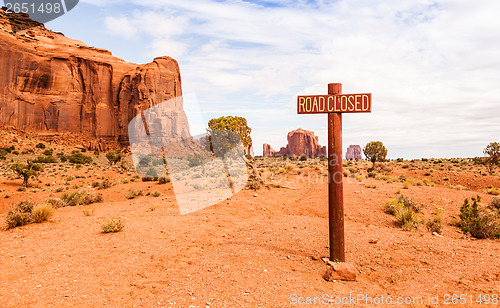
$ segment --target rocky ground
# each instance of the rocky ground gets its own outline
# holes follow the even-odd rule
[[[371,174],[367,170],[372,164],[365,162],[346,162],[344,183],[346,259],[359,270],[357,281],[325,281],[322,277],[328,267],[320,258],[328,256],[328,219],[326,163],[319,160],[295,161],[276,159],[258,159],[259,168],[267,182],[276,185],[255,190],[245,189],[226,201],[187,215],[179,215],[171,183],[145,182],[130,168],[130,161],[123,166],[109,166],[104,154],[83,153],[92,157],[95,164],[78,166],[67,163],[46,164],[44,171],[26,191],[19,190],[22,180],[8,170],[11,163],[43,155],[43,150],[35,147],[39,141],[17,135],[16,151],[33,149],[33,153],[10,154],[0,164],[0,223],[4,222],[8,207],[21,200],[40,202],[85,188],[95,194],[101,193],[104,201],[89,205],[58,208],[48,222],[0,230],[0,307],[36,306],[135,307],[292,307],[296,304],[351,296],[351,301],[338,306],[353,304],[369,307],[390,297],[395,304],[400,297],[410,307],[434,307],[445,305],[446,299],[453,306],[452,294],[465,294],[466,303],[460,307],[481,306],[494,307],[500,291],[500,240],[471,238],[451,223],[458,218],[464,198],[481,195],[483,205],[492,202],[491,187],[500,187],[500,174],[488,175],[484,166],[478,166],[468,159],[390,162],[382,164]],[[443,218],[441,235],[428,230],[424,221],[411,231],[404,231],[384,209],[385,200],[398,198],[402,194],[413,199],[423,206],[419,217],[428,221],[439,212]],[[126,224],[118,233],[102,233],[101,222],[110,218],[122,218]],[[68,154],[77,149],[67,145],[47,144],[47,148]],[[142,195],[127,200],[130,189],[142,190]],[[107,180],[111,185],[101,190],[93,183]],[[428,300],[438,296],[439,304]]]

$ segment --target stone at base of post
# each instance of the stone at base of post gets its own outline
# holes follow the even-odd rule
[[[357,279],[358,270],[352,264],[346,263],[339,263],[328,261],[328,267],[323,277],[325,280],[330,281],[340,280],[347,281],[356,281]]]

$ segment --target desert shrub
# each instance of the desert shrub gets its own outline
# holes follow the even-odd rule
[[[300,159],[300,161],[307,161],[307,157],[305,156],[301,156]]]
[[[439,233],[437,234],[441,234],[442,230],[442,217],[439,213],[432,218],[432,219],[427,222],[427,227],[429,231]]]
[[[500,195],[500,189],[498,189],[494,187],[490,188],[487,191],[488,194],[495,195],[495,196]]]
[[[55,210],[51,205],[47,203],[45,203],[34,206],[32,210],[32,221],[35,223],[40,223],[46,221],[54,214]]]
[[[458,224],[462,231],[466,234],[470,234],[474,237],[479,239],[490,238],[500,238],[500,221],[499,214],[487,208],[480,206],[481,198],[478,194],[477,197],[471,197],[472,205],[467,197],[465,200],[460,210],[460,220]]]
[[[414,200],[410,198],[403,195],[400,195],[397,200],[398,202],[403,204],[405,208],[411,208],[412,210],[416,212],[420,212],[422,208],[422,206],[420,205]]]
[[[0,149],[0,160],[6,160],[6,155],[8,154],[6,150],[5,152],[5,149]]]
[[[400,207],[395,210],[394,217],[395,215],[397,223],[400,225],[403,230],[408,231],[417,228],[418,224],[422,222],[420,218],[417,214],[412,208],[406,207]]]
[[[428,186],[434,187],[435,185],[435,183],[427,179],[423,179],[422,181],[423,185]]]
[[[410,198],[403,195],[399,195],[398,199],[386,200],[384,203],[384,210],[387,214],[396,215],[396,213],[399,209],[404,208],[410,209],[414,212],[419,213],[422,208],[422,206],[420,205],[414,200]]]
[[[403,207],[404,205],[396,200],[397,199],[393,199],[389,200],[386,200],[384,203],[384,212],[391,215],[395,215],[396,210],[399,208]]]
[[[405,181],[403,184],[403,188],[405,189],[409,189],[410,185],[411,187],[411,182],[409,181]]]
[[[80,165],[85,164],[89,164],[93,161],[91,157],[85,155],[80,152],[76,152],[78,153],[74,153],[68,157],[68,161],[73,164]]]
[[[18,187],[16,190],[19,192],[25,192],[26,191],[26,187],[22,186]]]
[[[368,177],[375,178],[377,175],[377,173],[373,171],[369,172],[368,173]]]
[[[158,197],[162,194],[158,191],[155,191],[151,193],[151,196],[154,197]]]
[[[59,157],[61,162],[63,162],[63,163],[68,161],[68,157],[63,155],[64,156],[61,156]]]
[[[106,158],[107,158],[109,163],[112,165],[113,165],[119,162],[125,156],[121,153],[117,152],[110,152],[106,154]]]
[[[142,195],[142,190],[138,190],[131,188],[130,188],[128,193],[125,196],[125,198],[131,200],[129,199],[133,199],[138,196]]]
[[[248,190],[249,189],[251,189],[255,191],[261,188],[261,182],[255,179],[250,179],[247,183]]]
[[[64,206],[64,202],[61,199],[57,198],[50,198],[46,200],[46,203],[50,205],[55,209],[57,209]]]
[[[101,194],[100,193],[96,194],[88,191],[88,190],[84,188],[79,191],[68,194],[69,193],[65,193],[61,196],[61,200],[63,201],[64,206],[68,206],[87,205],[94,203],[102,202],[103,198]]]
[[[169,176],[165,177],[162,177],[158,178],[158,184],[165,184],[171,182],[171,180]]]
[[[53,150],[51,149],[47,149],[42,153],[47,156],[52,156],[53,154]]]
[[[93,209],[83,209],[82,211],[84,216],[90,216],[95,212],[95,208],[91,208]]]
[[[10,229],[20,226],[23,226],[32,223],[32,211],[35,205],[32,201],[19,201],[17,204],[9,209],[6,216],[6,220],[7,228]]]
[[[121,218],[117,218],[119,219],[106,219],[101,222],[101,228],[104,233],[112,233],[121,231],[124,227],[125,224],[123,219]]]
[[[495,197],[491,200],[490,207],[493,209],[500,210],[500,197]]]
[[[36,146],[36,148],[43,149],[47,148],[46,147],[45,144],[41,143],[38,143]]]
[[[92,183],[92,187],[97,189],[100,190],[109,188],[113,186],[113,184],[111,180],[106,178],[102,181],[95,181]]]
[[[365,185],[367,186],[365,187],[370,188],[375,188],[373,189],[377,188],[377,185],[373,183],[369,183]]]
[[[142,182],[151,182],[157,180],[158,178],[151,177],[147,176],[141,178]]]
[[[48,156],[42,157],[44,156],[40,156],[33,160],[33,163],[40,163],[44,164],[57,163],[58,161],[52,156]]]
[[[360,171],[356,168],[348,168],[347,170],[352,174],[354,174]]]

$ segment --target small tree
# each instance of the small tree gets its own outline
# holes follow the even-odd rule
[[[106,157],[111,165],[113,165],[117,163],[123,158],[123,154],[122,153],[114,152],[110,152],[106,154]]]
[[[209,130],[211,131],[224,130],[236,132],[240,135],[244,148],[248,148],[252,146],[252,139],[250,135],[252,129],[249,127],[245,118],[236,116],[226,116],[221,118],[212,119],[208,122]]]
[[[11,166],[11,169],[23,178],[23,186],[26,187],[28,186],[28,182],[31,177],[36,177],[40,174],[38,173],[44,170],[43,166],[37,163],[34,163],[31,161],[29,159],[26,165],[21,163],[16,163]]]
[[[372,141],[367,144],[363,150],[364,153],[368,160],[370,160],[373,164],[373,168],[375,167],[375,163],[378,161],[380,162],[385,160],[387,155],[387,150],[381,141]]]
[[[492,142],[484,149],[483,153],[487,156],[486,160],[486,164],[489,172],[492,173],[500,160],[500,144],[496,142]]]
[[[247,121],[244,117],[232,116],[219,117],[221,118],[212,119],[208,122],[209,130],[209,139],[214,137],[218,140],[216,147],[212,149],[215,155],[220,154],[223,156],[228,149],[235,145],[234,134],[228,133],[228,132],[235,132],[239,134],[242,143],[247,152],[252,147],[251,128],[248,126]],[[263,182],[256,168],[255,164],[244,156],[243,157],[247,166],[247,167],[251,169],[252,176],[259,181]],[[221,141],[225,140],[225,142]]]

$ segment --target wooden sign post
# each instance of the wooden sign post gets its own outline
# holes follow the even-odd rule
[[[302,96],[298,96],[298,103],[297,108],[298,114],[305,114],[328,113],[328,170],[329,186],[328,190],[329,196],[329,223],[330,261],[336,261],[345,262],[344,233],[343,179],[342,140],[342,113],[354,113],[371,112],[371,94],[342,94],[342,84],[338,83],[333,83],[328,85],[328,95]]]

